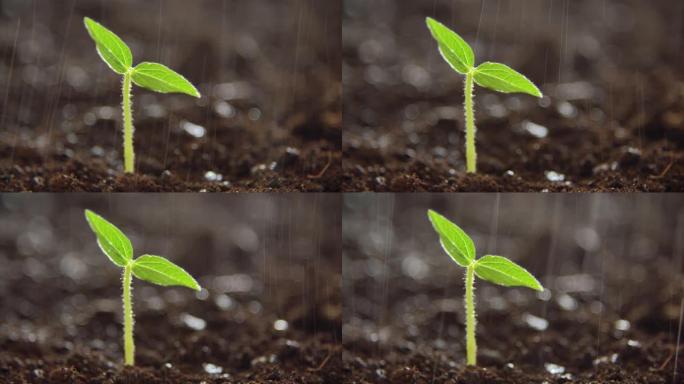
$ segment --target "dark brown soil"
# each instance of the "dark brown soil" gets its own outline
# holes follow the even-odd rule
[[[515,0],[456,3],[448,0],[374,2],[348,1],[345,15],[343,76],[344,80],[343,191],[649,191],[684,191],[684,77],[681,44],[681,2],[673,0],[654,4],[637,1],[582,1],[534,2],[521,7]],[[465,175],[462,77],[453,72],[440,57],[425,25],[425,16],[434,16],[459,31],[474,47],[478,60],[506,62],[540,84],[546,97],[539,102],[530,97],[500,95],[480,88],[476,89],[477,141],[479,175]]]
[[[343,299],[345,311],[343,335],[345,375],[350,383],[452,383],[467,384],[490,383],[596,383],[681,383],[684,376],[684,343],[680,340],[678,363],[675,358],[684,302],[683,254],[677,238],[684,227],[682,198],[648,197],[644,195],[627,199],[574,198],[539,195],[508,195],[500,199],[500,221],[492,219],[491,210],[496,210],[496,197],[465,195],[448,197],[384,196],[346,197],[344,245]],[[547,291],[537,295],[529,290],[504,288],[476,280],[478,368],[465,368],[465,331],[463,305],[463,271],[444,255],[424,215],[429,206],[458,219],[474,237],[480,254],[503,254],[526,266],[544,285]],[[642,223],[629,222],[630,217],[642,217]],[[673,219],[670,212],[678,212],[680,219]],[[640,249],[637,244],[650,244]]]
[[[303,197],[232,196],[228,199],[197,198],[193,195],[90,197],[45,196],[14,197],[6,195],[0,198],[0,321],[0,383],[336,383],[341,381],[341,322],[339,222],[331,212],[339,212],[339,198],[332,196]],[[120,278],[117,269],[98,250],[82,218],[84,207],[95,209],[123,227],[132,238],[137,252],[153,252],[165,255],[197,277],[205,291],[196,295],[187,289],[159,287],[134,279],[136,368],[123,368],[122,361]],[[286,321],[286,329],[275,326],[277,320]]]
[[[0,191],[340,191],[341,165],[340,5],[333,2],[208,1],[188,6],[186,1],[142,2],[94,2],[72,1],[59,5],[43,0],[4,5],[0,35],[0,71],[2,75],[0,154]],[[197,85],[203,97],[198,100],[183,96],[157,94],[138,88],[134,88],[134,114],[137,175],[123,175],[120,80],[100,59],[80,20],[86,15],[102,21],[131,45],[135,62],[159,60],[182,73]]]

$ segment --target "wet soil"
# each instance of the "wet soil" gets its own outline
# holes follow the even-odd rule
[[[343,191],[541,191],[564,192],[603,191],[684,191],[684,92],[683,58],[676,37],[683,33],[672,8],[682,7],[677,1],[664,1],[650,7],[637,1],[534,3],[520,8],[515,1],[457,4],[447,1],[429,1],[369,3],[348,0],[345,15],[343,74],[344,81]],[[424,24],[425,16],[434,16],[459,30],[474,46],[480,61],[502,61],[523,72],[540,85],[546,97],[538,101],[528,97],[496,94],[481,88],[476,89],[478,175],[465,174],[462,79],[442,61]]]
[[[4,5],[0,47],[3,99],[0,141],[0,191],[145,191],[211,191],[340,191],[341,167],[341,83],[339,69],[339,35],[324,32],[341,30],[339,4],[288,1],[275,4],[265,1],[211,1],[189,7],[182,1],[136,4],[72,2],[62,7],[38,0],[31,2]],[[162,61],[195,82],[203,96],[199,101],[185,96],[161,95],[137,88],[133,90],[137,174],[123,175],[120,79],[101,62],[81,22],[84,15],[94,17],[121,35],[131,46],[136,61]],[[142,18],[150,23],[135,23]]]
[[[684,295],[682,253],[670,260],[668,250],[672,246],[672,230],[663,228],[664,238],[646,227],[662,228],[652,218],[669,210],[681,212],[681,198],[678,205],[660,205],[662,201],[604,201],[600,212],[612,212],[610,218],[598,219],[599,242],[585,241],[594,236],[587,222],[589,199],[563,201],[562,220],[543,221],[535,213],[552,211],[555,203],[548,199],[545,204],[532,205],[530,194],[502,200],[502,213],[506,203],[529,201],[518,211],[534,229],[522,229],[514,214],[499,223],[498,254],[510,255],[540,278],[547,291],[537,294],[529,290],[504,288],[480,280],[476,281],[478,367],[465,367],[465,331],[463,303],[463,271],[447,258],[417,215],[424,216],[425,205],[461,213],[461,222],[467,223],[479,249],[491,247],[487,231],[490,216],[478,220],[467,207],[485,207],[494,200],[474,196],[459,202],[454,199],[402,198],[349,199],[344,244],[343,298],[345,310],[343,331],[344,369],[350,383],[602,383],[680,383],[684,375],[684,343],[676,346],[684,308]],[[634,207],[650,224],[625,225],[627,232],[612,227],[626,217],[620,208]],[[622,247],[626,233],[652,246],[638,251]],[[640,212],[645,205],[658,212],[651,216]],[[547,232],[550,226],[564,234],[557,238]],[[591,244],[596,247],[588,253],[577,244]],[[356,228],[365,224],[368,235]],[[652,254],[655,249],[662,249],[663,255]]]
[[[294,199],[278,199],[293,204],[271,206],[270,224],[248,214],[250,210],[261,210],[276,200],[246,198],[225,202],[184,196],[172,198],[127,198],[77,200],[40,198],[19,200],[3,196],[0,214],[0,250],[2,265],[0,291],[0,382],[9,383],[341,383],[341,310],[339,284],[339,250],[327,245],[317,246],[314,238],[304,237],[301,219],[326,220],[295,208],[305,206]],[[87,206],[105,213],[110,203],[118,213],[109,212],[110,217],[138,236],[132,239],[136,248],[163,253],[195,275],[205,290],[197,294],[185,289],[159,287],[134,279],[136,367],[123,367],[120,275],[89,239],[87,228],[81,225],[82,207]],[[172,202],[183,207],[176,218],[154,212]],[[324,216],[338,203],[321,198],[315,208]],[[340,235],[320,231],[316,236],[331,245]],[[142,209],[151,219],[137,219],[133,211]],[[225,217],[235,217],[236,223],[227,223]],[[191,226],[173,224],[180,221]]]

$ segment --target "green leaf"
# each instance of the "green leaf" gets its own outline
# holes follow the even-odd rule
[[[115,72],[124,75],[132,66],[132,54],[130,48],[115,34],[97,22],[85,16],[84,23],[86,28],[91,38],[95,41],[97,50],[100,56],[107,65]]]
[[[137,65],[134,69],[132,76],[133,82],[139,86],[161,93],[182,93],[199,98],[201,96],[197,89],[184,77],[176,72],[165,66],[157,63],[144,62]]]
[[[441,23],[429,17],[426,20],[427,25],[434,39],[438,42],[441,55],[454,70],[462,74],[466,74],[474,67],[475,61],[475,57],[472,49],[465,40],[456,33],[445,26]]]
[[[507,66],[499,63],[485,62],[477,67],[474,74],[475,82],[480,86],[504,93],[524,93],[541,98],[542,94],[538,87],[526,77],[518,72]]]
[[[526,287],[539,291],[544,289],[537,279],[525,269],[517,264],[506,258],[499,256],[486,255],[476,261],[475,268],[476,275],[482,279],[489,281],[493,283],[509,287],[517,286]]]
[[[96,234],[98,244],[103,252],[115,264],[120,267],[124,267],[129,263],[133,256],[133,248],[129,239],[115,226],[97,214],[89,210],[85,210],[85,216],[92,231]]]
[[[202,289],[194,278],[182,268],[163,257],[150,255],[143,255],[136,259],[133,264],[132,269],[133,274],[138,278],[162,286],[184,286],[198,291]]]
[[[463,267],[469,266],[475,258],[475,247],[471,238],[458,226],[433,210],[428,210],[428,216],[435,230],[439,235],[441,244],[446,253],[451,256],[456,263]]]

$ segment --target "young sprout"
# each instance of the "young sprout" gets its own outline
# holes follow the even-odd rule
[[[122,85],[122,102],[124,129],[124,169],[126,173],[134,173],[134,155],[133,136],[134,130],[132,112],[132,83],[144,88],[161,93],[183,93],[197,98],[201,97],[200,93],[187,79],[162,64],[147,62],[143,62],[134,67],[131,50],[117,35],[92,19],[85,17],[84,21],[87,31],[96,44],[97,51],[104,62],[116,73],[123,76]]]
[[[132,274],[140,279],[162,286],[184,286],[198,291],[202,289],[195,279],[183,269],[165,258],[159,256],[143,255],[133,260],[133,250],[131,242],[118,228],[100,216],[90,210],[86,210],[85,215],[90,227],[97,237],[97,243],[104,254],[116,265],[123,268],[123,299],[124,321],[124,347],[125,365],[134,365],[133,313],[131,292]]]
[[[476,358],[477,350],[475,334],[476,321],[474,295],[474,276],[507,287],[521,286],[540,291],[544,289],[537,279],[525,269],[506,258],[499,256],[487,255],[477,259],[475,247],[471,238],[458,226],[434,211],[428,210],[428,216],[434,229],[438,233],[443,250],[460,266],[466,268],[465,291],[466,321],[466,341],[467,365],[476,365]]]
[[[475,58],[472,48],[457,34],[439,22],[431,18],[427,18],[427,25],[433,37],[438,42],[439,50],[444,60],[457,72],[466,76],[465,81],[465,109],[466,131],[466,164],[468,173],[477,173],[475,139],[476,132],[474,110],[474,83],[486,88],[503,93],[523,93],[542,98],[542,92],[527,78],[504,64],[489,62],[485,62],[475,68]]]

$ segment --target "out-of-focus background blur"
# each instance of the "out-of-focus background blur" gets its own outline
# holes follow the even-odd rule
[[[538,84],[546,96],[540,100],[524,95],[506,95],[478,88],[476,94],[480,172],[496,178],[510,170],[529,184],[531,189],[554,188],[568,181],[578,184],[584,179],[600,180],[608,175],[620,181],[613,187],[646,189],[647,178],[638,178],[641,171],[659,175],[670,162],[670,153],[679,167],[659,183],[677,180],[681,191],[682,120],[684,115],[684,52],[684,6],[681,1],[590,0],[420,0],[416,1],[382,0],[375,1],[345,0],[343,10],[344,138],[346,189],[402,190],[409,189],[449,189],[441,184],[463,169],[463,79],[444,62],[424,22],[427,16],[436,18],[461,35],[473,47],[477,62],[494,61],[508,64]],[[521,190],[502,179],[496,180],[506,190]],[[644,180],[641,184],[633,184],[634,179]]]
[[[279,187],[289,186],[296,190],[296,175],[317,174],[326,164],[329,152],[340,151],[340,7],[339,3],[304,0],[214,0],[195,2],[176,0],[53,1],[39,0],[28,1],[2,0],[0,6],[0,86],[1,165],[21,180],[17,167],[27,173],[36,172],[43,180],[20,184],[22,188],[41,189],[50,184],[49,175],[38,173],[31,166],[53,167],[69,176],[84,181],[72,168],[106,166],[104,174],[117,174],[121,163],[120,128],[121,79],[103,63],[83,25],[83,17],[88,16],[100,22],[122,38],[131,48],[135,64],[144,61],[161,62],[182,74],[198,87],[204,97],[196,99],[182,95],[163,95],[138,88],[134,89],[134,116],[139,170],[151,176],[160,176],[165,170],[182,180],[213,183],[227,190],[223,182],[237,183],[246,178],[258,179],[265,173],[281,177]],[[287,164],[282,160],[289,146]],[[71,161],[79,163],[78,167],[67,165]],[[4,189],[20,188],[15,183]]]
[[[648,366],[662,364],[676,345],[680,306],[684,301],[684,197],[677,195],[470,194],[406,194],[360,195],[345,195],[343,231],[343,287],[344,315],[343,336],[348,365],[359,372],[370,372],[364,378],[372,377],[374,368],[383,369],[387,377],[402,366],[420,370],[422,365],[439,376],[461,365],[464,358],[463,289],[464,270],[445,254],[427,217],[427,209],[434,209],[449,218],[473,238],[479,258],[486,254],[503,255],[526,267],[547,288],[542,294],[520,288],[505,288],[477,279],[476,288],[481,364],[501,368],[510,362],[527,372],[546,371],[545,364],[565,365],[564,372],[577,374],[602,364],[602,357],[616,353],[613,363],[628,373],[631,367],[645,373]],[[670,344],[653,357],[659,364],[630,360],[630,352],[621,347],[629,338],[644,343],[661,339]]]
[[[203,372],[203,364],[212,363],[233,376],[250,369],[255,373],[263,355],[265,365],[305,372],[309,364],[316,365],[340,342],[341,307],[340,288],[340,198],[333,195],[267,195],[261,194],[225,196],[199,194],[131,195],[6,195],[0,197],[0,342],[6,352],[0,358],[4,367],[15,357],[28,355],[39,361],[50,361],[56,357],[48,351],[63,351],[62,358],[74,353],[101,354],[117,365],[121,358],[121,272],[100,250],[84,218],[84,208],[92,209],[119,227],[132,240],[135,257],[147,253],[165,256],[191,273],[204,289],[199,294],[183,288],[161,287],[137,279],[133,280],[139,364],[158,367],[168,362],[192,372]],[[287,356],[279,355],[278,348],[289,348]],[[309,363],[298,362],[298,358],[309,359]]]

